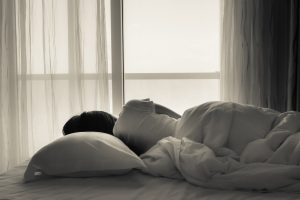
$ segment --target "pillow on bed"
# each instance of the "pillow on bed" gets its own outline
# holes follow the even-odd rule
[[[139,155],[145,152],[158,142],[161,139],[165,137],[174,135],[177,120],[165,114],[159,114],[155,113],[155,106],[153,102],[147,99],[143,100],[132,100],[125,104],[121,113],[118,119],[115,124],[113,131],[113,134],[119,138],[130,148],[137,154]]]
[[[51,176],[80,177],[103,176],[124,174],[134,168],[141,169],[144,167],[143,161],[127,147],[124,143],[114,136],[103,133],[95,132],[78,132],[58,139],[55,141],[47,145],[37,152],[32,158],[25,172],[24,177],[25,182],[36,180]]]

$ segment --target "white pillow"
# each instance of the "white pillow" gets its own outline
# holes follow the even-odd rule
[[[25,182],[31,181],[51,176],[81,177],[100,176],[115,175],[127,173],[134,168],[141,169],[145,166],[142,160],[134,153],[121,141],[117,138],[109,134],[97,132],[78,132],[62,137],[40,149],[32,158],[25,172],[24,177]]]
[[[139,155],[145,152],[158,142],[161,139],[165,137],[174,135],[177,122],[177,120],[164,114],[159,114],[155,113],[155,106],[153,102],[146,99],[144,100],[132,100],[126,103],[123,107],[123,109],[118,118],[114,126],[113,134],[119,138],[136,153]]]

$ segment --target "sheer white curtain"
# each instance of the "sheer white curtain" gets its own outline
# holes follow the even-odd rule
[[[0,0],[0,121],[0,173],[26,160],[36,151],[46,144],[58,137],[62,136],[61,130],[64,123],[72,115],[77,114],[85,110],[100,110],[109,111],[110,106],[106,40],[105,0]]]

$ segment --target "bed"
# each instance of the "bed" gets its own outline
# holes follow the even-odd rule
[[[187,110],[179,120],[163,115],[155,114],[152,101],[131,101],[125,105],[123,110],[114,126],[113,135],[99,132],[77,132],[62,137],[40,149],[29,161],[0,176],[0,200],[9,199],[143,199],[198,199],[202,200],[211,199],[215,200],[222,199],[300,199],[300,113],[296,112],[279,113],[273,110],[232,103],[220,102],[210,102]]]
[[[123,200],[141,199],[145,200],[156,199],[193,200],[197,199],[204,200],[216,200],[220,199],[224,200],[245,199],[257,200],[261,199],[265,200],[272,199],[300,199],[300,194],[294,193],[265,193],[242,191],[219,190],[207,189],[190,184],[186,181],[155,177],[137,171],[133,171],[125,175],[93,178],[55,178],[23,184],[23,176],[27,163],[13,169],[4,174],[0,175],[0,200],[17,200],[15,199],[29,200],[41,199],[45,200],[62,199],[60,200],[77,199],[83,200],[87,199],[92,200],[96,199]]]

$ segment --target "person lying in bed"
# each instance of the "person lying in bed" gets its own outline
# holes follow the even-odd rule
[[[110,136],[106,139],[90,137],[86,142],[85,136],[67,146],[59,141],[62,152],[68,147],[72,150],[66,153],[64,157],[68,158],[70,152],[74,163],[82,164],[81,159],[77,160],[78,144],[88,144],[87,157],[93,158],[84,167],[93,167],[94,160],[102,167],[102,160],[106,159],[117,158],[116,163],[124,157],[112,156],[119,150],[130,157],[139,160],[140,165],[135,168],[152,175],[175,179],[185,180],[195,185],[217,189],[233,189],[263,191],[287,191],[300,192],[300,113],[293,111],[282,113],[271,109],[236,103],[219,101],[209,102],[187,109],[181,116],[171,110],[160,107],[152,101],[147,100],[131,100],[124,105],[118,119],[114,116],[107,132],[112,132],[115,137],[105,134],[101,136]],[[99,154],[94,154],[94,148],[90,148],[89,141],[93,144],[104,141],[104,147],[113,147],[115,142],[122,146],[113,149],[111,153],[106,154],[101,145]],[[96,127],[103,122],[97,114],[108,114],[100,111],[86,114],[82,117],[93,116],[95,120]],[[43,168],[34,163],[28,170],[28,178],[33,178],[35,171]],[[54,148],[50,155],[42,157],[41,165],[48,159],[56,158],[58,150]],[[47,162],[56,164],[52,166],[66,166],[65,164],[56,165],[57,161],[64,160],[60,158],[54,161]],[[124,143],[139,156],[133,155],[132,151],[123,151],[127,148]],[[46,174],[56,175],[50,169]],[[78,135],[74,134],[61,139],[65,139]],[[96,136],[101,135],[94,132],[90,136]],[[123,143],[114,141],[118,137]],[[80,136],[90,135],[81,132]],[[90,131],[91,126],[85,124]],[[97,130],[105,130],[99,127],[98,126]],[[66,175],[65,171],[59,175]],[[95,157],[89,156],[91,152]],[[103,159],[98,159],[101,154]],[[44,166],[50,167],[51,163]],[[79,120],[79,124],[83,122]]]
[[[62,131],[64,136],[76,132],[101,132],[113,135],[120,139],[133,151],[138,155],[142,154],[159,140],[165,137],[173,135],[174,128],[177,120],[181,117],[178,113],[162,105],[155,103],[149,99],[145,99],[141,100],[129,100],[123,107],[123,111],[119,114],[121,118],[115,128],[115,125],[118,118],[104,111],[97,111],[83,112],[82,114],[71,117],[65,124]],[[135,123],[140,121],[143,118],[143,123]],[[135,138],[133,143],[130,139]]]
[[[76,115],[70,118],[65,124],[62,131],[64,136],[65,135],[66,135],[77,132],[86,132],[91,131],[108,133],[109,134],[113,134],[113,128],[115,123],[117,119],[117,117],[109,113],[102,111],[90,111],[88,112],[84,112],[79,115]],[[177,119],[181,117],[181,115],[180,115],[174,111],[162,105],[154,103],[155,109],[155,113],[158,114],[164,114],[169,116],[170,117]],[[149,99],[144,99],[140,101],[149,101]]]

